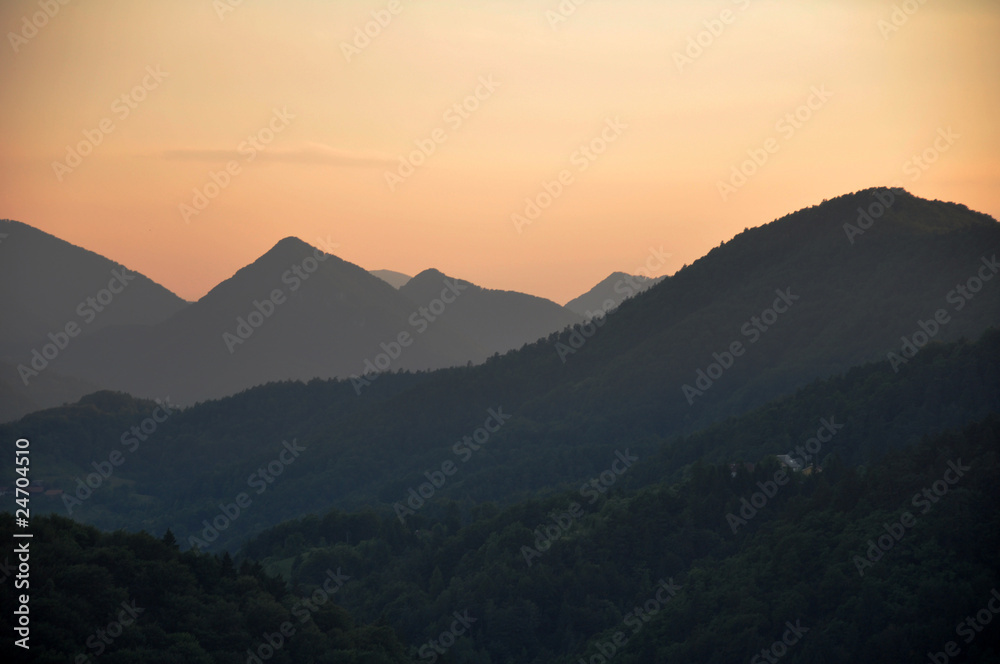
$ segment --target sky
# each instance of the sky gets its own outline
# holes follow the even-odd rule
[[[412,275],[430,267],[486,287],[532,293],[564,304],[615,271],[671,274],[742,231],[830,198],[873,186],[896,185],[925,198],[953,201],[1000,218],[1000,4],[992,0],[783,0],[604,0],[172,0],[166,3],[113,0],[4,0],[0,5],[0,106],[0,217],[19,220],[142,272],[187,300],[195,300],[285,237],[293,235],[368,269],[391,269]]]

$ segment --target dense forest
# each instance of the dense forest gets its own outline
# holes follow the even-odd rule
[[[257,652],[274,662],[396,662],[415,661],[519,663],[602,661],[599,656],[623,662],[678,661],[745,662],[763,650],[792,662],[917,661],[954,643],[971,662],[990,662],[1000,656],[1000,634],[986,627],[998,579],[997,557],[1000,552],[1000,420],[990,419],[936,436],[856,470],[830,455],[819,473],[791,472],[769,457],[750,467],[696,463],[682,482],[651,484],[634,491],[613,488],[592,502],[577,490],[502,508],[487,502],[464,516],[454,503],[442,521],[420,517],[404,525],[393,515],[332,512],[281,525],[259,536],[238,556],[180,552],[172,532],[157,540],[148,534],[104,533],[55,515],[34,520],[32,602],[36,644],[32,661],[129,662],[244,662]],[[10,632],[15,599],[6,593],[0,603]],[[0,522],[8,540],[14,520],[6,514]]]
[[[686,436],[664,436],[643,419],[624,421],[613,413],[581,409],[527,417],[520,409],[489,401],[475,388],[453,395],[455,422],[433,418],[429,405],[438,375],[402,374],[382,377],[358,400],[348,384],[329,381],[272,385],[174,414],[142,441],[130,431],[156,411],[157,404],[114,393],[96,393],[71,406],[30,415],[15,430],[29,436],[63,496],[39,498],[34,506],[110,529],[127,527],[161,534],[170,527],[185,548],[200,540],[203,550],[235,552],[249,536],[287,519],[318,512],[329,506],[321,497],[335,491],[338,509],[373,508],[390,512],[450,460],[457,469],[418,511],[440,515],[442,498],[468,507],[484,500],[508,504],[557,487],[574,486],[603,471],[618,450],[657,460],[657,472],[678,480],[684,468],[699,459],[717,463],[787,453],[827,416],[848,423],[832,444],[847,465],[863,464],[890,450],[911,444],[924,434],[952,429],[1000,410],[1000,332],[990,331],[975,343],[933,344],[894,373],[885,359],[815,382],[767,405]],[[491,407],[512,416],[479,450],[454,445],[483,425]],[[284,439],[305,449],[268,484],[257,471],[282,455]],[[233,505],[242,493],[250,501],[237,519],[221,518],[221,506]],[[659,480],[641,463],[621,481],[631,483]],[[365,444],[361,427],[370,427],[378,421],[380,445]],[[611,438],[598,433],[610,421],[622,424]],[[110,468],[107,460],[114,449],[121,453],[121,465]],[[325,433],[335,421],[343,427],[332,441]],[[225,529],[207,529],[217,517]],[[11,436],[15,427],[2,425],[0,432]],[[94,463],[112,473],[103,479]],[[81,485],[89,476],[96,489]],[[510,378],[509,389],[516,390],[516,378]]]
[[[410,661],[392,629],[382,624],[358,625],[338,603],[346,579],[342,571],[334,570],[301,596],[291,594],[284,580],[264,572],[260,564],[245,560],[237,566],[228,554],[214,555],[181,552],[171,532],[158,539],[145,533],[103,532],[62,517],[52,516],[32,520],[30,608],[31,616],[30,661],[42,663],[179,664],[241,664],[271,652],[267,661],[364,664],[389,664]],[[6,634],[13,633],[12,617],[17,606],[14,592],[0,596]],[[0,513],[0,532],[5,541],[12,541],[14,518]],[[5,662],[22,661],[25,653],[4,638]]]
[[[640,489],[616,485],[592,502],[583,487],[505,508],[487,502],[466,512],[456,502],[442,505],[442,518],[408,517],[403,524],[391,514],[333,512],[281,525],[250,542],[242,553],[298,584],[314,583],[330,565],[352,570],[356,577],[344,595],[345,606],[364,619],[386,619],[412,645],[444,629],[454,611],[469,611],[480,622],[445,662],[575,662],[607,651],[619,631],[629,638],[618,656],[622,662],[679,661],[719,662],[746,661],[780,637],[786,620],[808,626],[811,635],[787,653],[789,662],[916,661],[956,639],[969,661],[993,662],[1000,653],[1000,636],[995,629],[966,642],[956,636],[958,623],[984,609],[1000,579],[999,419],[992,417],[959,430],[926,437],[906,449],[890,451],[873,463],[855,467],[843,463],[838,431],[811,473],[793,472],[768,455],[752,465],[694,462],[680,482],[649,482],[649,478],[670,475],[669,454],[636,466],[646,476]],[[678,593],[647,617],[663,580]],[[754,421],[768,423],[768,408],[743,420],[752,437]]]

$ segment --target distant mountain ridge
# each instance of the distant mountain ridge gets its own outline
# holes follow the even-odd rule
[[[621,272],[614,272],[596,285],[589,291],[568,302],[563,306],[584,318],[591,318],[595,316],[602,315],[618,307],[625,300],[646,290],[659,283],[668,277],[664,276],[653,278]]]
[[[0,298],[6,314],[4,324],[0,329],[0,355],[7,357],[39,343],[47,334],[64,328],[67,323],[75,320],[81,324],[81,338],[113,325],[152,325],[163,321],[189,304],[159,284],[104,257],[17,221],[0,220],[0,233],[6,236],[0,246]],[[115,282],[113,289],[121,292],[101,294],[109,288],[109,282]],[[88,298],[100,298],[99,302],[87,304]],[[124,271],[125,284],[117,275]],[[77,310],[93,312],[80,315]]]
[[[141,396],[171,395],[181,403],[232,394],[252,386],[279,380],[299,380],[363,374],[367,361],[378,356],[381,343],[390,344],[411,327],[407,319],[415,305],[387,283],[355,265],[321,251],[295,238],[285,238],[254,262],[236,272],[180,314],[148,330],[115,330],[71,356],[70,368],[79,375],[96,375],[102,384]],[[465,341],[439,329],[407,347],[386,369],[424,369],[453,365],[470,352]]]
[[[155,402],[105,390],[0,427],[0,439],[31,439],[31,478],[41,483],[31,503],[44,547],[41,565],[53,569],[65,548],[81,561],[43,589],[43,601],[97,612],[120,601],[99,593],[136,594],[151,621],[136,644],[191,627],[193,615],[223,626],[186,635],[176,654],[238,652],[335,572],[350,583],[334,601],[377,630],[356,633],[346,612],[318,614],[307,645],[337,659],[359,642],[358,662],[402,650],[389,628],[423,658],[460,615],[468,615],[472,633],[447,654],[463,661],[668,661],[745,661],[781,651],[789,662],[901,661],[951,648],[956,620],[981,615],[997,579],[1000,369],[1000,223],[960,205],[920,199],[898,190],[875,188],[842,196],[742,233],[660,283],[621,302],[610,314],[573,325],[474,366],[394,373],[401,359],[467,340],[468,323],[490,324],[506,306],[527,300],[481,289],[432,269],[416,276],[406,294],[291,237],[162,324],[111,327],[73,344],[59,363],[70,368],[73,350],[118,340],[107,348],[139,364],[162,343],[189,344],[173,355],[177,376],[199,361],[205,381],[222,379],[215,356],[187,357],[209,343],[251,358],[259,346],[286,359],[315,353],[310,334],[330,335],[317,321],[329,320],[372,345],[383,375],[359,392],[351,379],[274,382],[169,413]],[[970,631],[969,660],[994,661],[1000,648],[996,633]],[[40,624],[77,644],[93,627],[44,621]],[[775,457],[786,452],[809,462],[811,471],[791,472]],[[44,513],[53,511],[110,531],[106,536]],[[283,575],[270,580],[252,560],[231,564],[236,551]],[[0,472],[14,478],[11,455],[0,457]],[[191,546],[223,556],[207,558],[176,550]],[[277,658],[308,660],[287,648]],[[163,540],[126,532],[144,528]]]
[[[412,277],[402,273],[390,270],[371,270],[371,274],[381,279],[395,288],[399,289],[409,281]]]
[[[960,205],[919,199],[903,191],[875,188],[833,199],[744,232],[677,273],[617,305],[614,324],[559,334],[510,361],[512,366],[538,361],[527,373],[544,371],[538,387],[559,376],[577,377],[594,370],[621,384],[634,381],[670,391],[654,409],[664,426],[680,417],[692,427],[721,407],[737,412],[801,383],[876,358],[944,306],[950,289],[970,278],[987,252],[1000,248],[997,221]],[[532,342],[580,320],[579,315],[541,298],[480,288],[430,269],[397,290],[360,267],[326,254],[295,238],[287,238],[193,304],[174,299],[174,314],[152,324],[165,308],[142,312],[72,341],[45,370],[85,384],[150,397],[172,396],[178,404],[216,398],[270,381],[359,376],[371,371],[423,370],[474,363]],[[997,292],[990,284],[942,327],[936,341],[975,336],[998,318]],[[785,292],[796,305],[780,317],[768,309],[777,292]],[[30,346],[0,359],[17,366],[31,360]],[[9,294],[13,276],[4,281],[14,312],[25,305]],[[574,393],[573,400],[589,400],[594,392],[589,388]],[[14,412],[37,399],[12,399]],[[733,394],[715,385],[739,385],[750,386]],[[448,303],[448,282],[459,285],[454,301]],[[19,259],[44,265],[44,253]],[[4,379],[9,390],[18,386],[16,373]],[[744,353],[725,359],[736,342]],[[546,398],[564,400],[561,387]],[[0,253],[13,245],[13,235],[0,246]],[[775,316],[771,323],[754,322],[761,316]]]
[[[66,375],[65,355],[68,351],[105,330],[117,326],[148,326],[161,323],[190,304],[148,278],[104,257],[17,221],[0,220],[0,304],[4,319],[0,327],[0,393],[7,396],[0,400],[0,420],[10,419],[30,411],[72,401],[102,386],[98,381]]]
[[[486,289],[462,280],[452,279],[435,269],[428,269],[415,276],[399,290],[414,303],[432,302],[442,291],[441,283],[452,282],[462,289],[461,294],[448,309],[448,315],[441,317],[440,327],[472,341],[476,349],[475,354],[467,359],[479,363],[494,353],[502,353],[516,348],[580,321],[580,317],[564,309],[550,300],[517,292]]]
[[[989,360],[962,363],[962,380],[921,382],[940,355],[937,343],[979,338],[1000,323],[1000,279],[981,282],[972,299],[952,300],[973,278],[984,279],[995,247],[1000,254],[1000,223],[961,206],[897,194],[890,210],[851,244],[843,229],[884,190],[866,190],[835,199],[740,234],[658,285],[626,301],[604,320],[576,325],[476,366],[382,376],[358,395],[349,380],[275,384],[189,409],[163,429],[157,466],[138,461],[122,474],[142,485],[160,486],[157,474],[171,458],[225,476],[185,477],[184,484],[158,489],[177,516],[193,527],[240,489],[241,481],[285,439],[295,438],[310,450],[308,467],[296,466],[269,492],[270,519],[283,519],[327,506],[393,505],[456,455],[453,445],[478,430],[490,409],[512,416],[440,492],[453,500],[476,502],[508,499],[595,476],[625,446],[642,456],[659,444],[797,392],[809,383],[869,362],[862,384],[873,388],[903,372],[917,372],[902,390],[917,405],[944,388],[950,393],[933,401],[979,404],[979,396],[961,394],[993,380]],[[24,419],[16,427],[41,439],[58,438],[65,424],[101,416],[90,400],[84,405]],[[106,515],[108,527],[149,512],[147,499],[124,492]],[[455,293],[434,273],[425,276],[432,295],[450,308],[472,292]],[[778,434],[774,440],[739,441],[743,450],[786,452],[790,443]],[[934,331],[931,346],[913,355],[904,350],[904,338],[923,348],[941,309],[951,317]],[[709,453],[695,446],[672,450],[667,458],[684,463]],[[108,443],[102,435],[79,451],[81,468]],[[889,353],[903,353],[908,361],[894,368]],[[109,435],[137,414],[107,425]],[[830,414],[803,412],[803,421]],[[384,282],[378,288],[404,298]],[[248,519],[237,531],[257,527]],[[877,388],[867,398],[882,398]],[[902,421],[900,436],[910,435]]]
[[[151,398],[171,395],[179,404],[220,397],[271,381],[357,376],[373,371],[424,370],[482,361],[493,354],[521,346],[578,320],[553,302],[527,295],[489,291],[461,280],[461,299],[446,308],[438,295],[453,281],[436,271],[426,271],[403,292],[359,267],[289,236],[194,303],[184,302],[144,277],[115,267],[110,261],[16,222],[6,222],[9,234],[0,252],[19,247],[18,259],[2,263],[5,278],[0,303],[17,313],[0,336],[0,358],[16,368],[0,379],[0,392],[12,395],[0,412],[5,419],[78,398],[88,389],[109,388]],[[119,297],[131,307],[108,305],[98,313],[85,303],[78,314],[73,307],[91,292],[83,286],[96,280],[93,292],[102,299],[100,286],[125,293]],[[70,342],[48,361],[40,356],[46,344],[62,344],[65,324],[84,314],[96,324],[87,335],[74,336],[76,327],[65,333]],[[17,289],[14,271],[31,267],[47,279],[36,278],[45,288]],[[48,255],[65,256],[57,270],[45,268]],[[152,304],[137,306],[133,294],[149,291]],[[48,379],[31,385],[45,371]]]

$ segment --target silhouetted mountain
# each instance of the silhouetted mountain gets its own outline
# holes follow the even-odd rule
[[[374,270],[370,273],[381,279],[395,288],[399,289],[407,283],[412,277],[402,273],[390,270]]]
[[[941,309],[944,323],[925,325],[936,342],[978,337],[985,329],[1000,322],[1000,286],[994,254],[1000,253],[1000,224],[987,215],[971,211],[963,205],[921,199],[904,192],[878,188],[842,196],[741,233],[656,286],[623,303],[605,326],[586,339],[563,334],[553,338],[547,368],[533,366],[540,375],[548,371],[572,383],[600,374],[583,389],[553,391],[546,399],[553,410],[574,408],[630,411],[638,420],[656,422],[664,430],[696,430],[725,415],[742,412],[818,377],[828,376],[864,362],[887,358],[890,352],[909,352],[914,338],[920,346],[928,341],[921,327]],[[890,206],[857,236],[859,209],[879,211],[879,197]],[[644,385],[638,396],[625,389],[608,393],[607,385]],[[966,289],[971,279],[978,292]],[[978,283],[980,272],[990,279]]]
[[[450,278],[437,270],[429,269],[417,275],[401,288],[400,292],[416,304],[429,302],[452,295],[455,301],[447,305],[434,325],[466,339],[477,348],[475,354],[464,359],[479,363],[494,353],[502,353],[538,339],[580,321],[579,317],[569,312],[550,300],[517,292],[486,289],[462,280]],[[442,288],[442,282],[454,285],[454,293]]]
[[[189,304],[146,277],[97,254],[81,248],[20,222],[0,219],[0,308],[3,312],[3,321],[0,325],[0,359],[7,364],[1,366],[0,388],[8,395],[0,409],[0,419],[24,414],[27,408],[41,408],[75,400],[94,387],[93,380],[66,377],[65,355],[100,331],[117,326],[147,326],[162,322]],[[56,379],[48,372],[63,373],[63,379]]]
[[[24,385],[16,366],[7,362],[0,361],[0,422],[12,421],[32,412],[78,401],[81,397],[99,390],[99,386],[74,378],[66,377],[53,370],[41,371],[38,376],[30,379],[28,385]]]
[[[180,413],[158,431],[155,451],[137,456],[120,475],[142,489],[142,497],[125,486],[112,497],[92,498],[81,513],[107,527],[153,523],[186,524],[190,534],[225,501],[247,487],[246,477],[294,438],[308,450],[308,463],[291,467],[268,489],[267,502],[224,534],[219,546],[276,521],[331,505],[346,507],[400,502],[446,462],[460,462],[461,474],[433,493],[463,501],[509,500],[594,475],[624,445],[644,455],[672,436],[697,430],[864,362],[876,361],[855,391],[876,400],[880,382],[906,376],[891,411],[911,403],[917,410],[909,419],[919,422],[924,402],[935,404],[926,413],[949,424],[947,412],[982,413],[982,398],[993,398],[981,384],[993,385],[989,359],[935,367],[942,356],[930,348],[917,352],[929,334],[934,342],[976,337],[1000,321],[1000,281],[993,281],[993,247],[1000,247],[1000,226],[993,219],[953,204],[927,201],[896,192],[889,211],[851,244],[843,227],[886,190],[869,190],[830,201],[743,233],[655,287],[623,303],[603,324],[579,325],[477,366],[381,377],[357,395],[351,381],[272,385]],[[76,439],[75,468],[85,470],[139,414],[132,410],[104,415],[106,436]],[[16,429],[55,442],[66,423],[96,416],[90,407],[59,410],[21,420]],[[941,370],[935,379],[947,389],[930,401],[923,373]],[[51,478],[71,487],[77,476],[63,469]],[[672,456],[674,465],[690,462],[687,451]],[[511,417],[491,434],[501,413]],[[489,443],[465,443],[475,434]],[[927,429],[914,424],[914,436]]]
[[[471,345],[438,327],[433,334],[419,334],[417,306],[391,286],[357,266],[322,252],[295,238],[287,238],[197,301],[162,324],[149,328],[116,328],[67,356],[66,366],[75,374],[90,377],[104,385],[144,397],[168,396],[183,403],[235,393],[251,386],[279,380],[361,375],[370,370],[426,369],[457,364],[472,353]],[[401,346],[398,340],[401,334],[410,334],[408,346]],[[378,361],[381,353],[387,361]]]
[[[156,326],[117,325],[69,347],[59,362],[62,372],[103,386],[145,397],[170,396],[179,404],[223,396],[270,381],[357,376],[408,369],[423,370],[476,362],[536,339],[577,320],[554,303],[528,295],[486,290],[429,270],[398,290],[360,267],[324,253],[295,238],[286,238],[250,265],[212,289],[202,298]]]
[[[165,320],[189,304],[168,290],[144,276],[97,254],[81,248],[20,222],[0,219],[0,233],[6,236],[0,244],[0,304],[4,312],[4,323],[0,330],[0,352],[5,360],[23,361],[19,354],[47,343],[46,334],[63,331],[68,323],[76,322],[80,329],[79,338],[89,336],[99,330],[116,325],[151,325]]]
[[[624,300],[644,291],[667,278],[666,276],[653,279],[644,276],[632,275],[622,272],[614,272],[587,292],[568,302],[563,306],[586,319],[607,313],[618,307]]]

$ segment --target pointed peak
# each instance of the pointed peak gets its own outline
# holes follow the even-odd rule
[[[299,261],[308,255],[312,255],[316,252],[327,253],[322,249],[320,249],[294,236],[289,236],[280,240],[267,251],[256,259],[254,263],[268,264],[272,261]]]
[[[298,250],[312,248],[309,244],[294,236],[287,236],[276,243],[272,249],[293,249]]]

